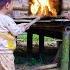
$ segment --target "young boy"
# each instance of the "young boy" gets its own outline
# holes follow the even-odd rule
[[[13,52],[16,47],[16,41],[15,36],[17,36],[22,33],[29,28],[28,27],[28,26],[23,24],[17,25],[16,24],[13,19],[6,15],[11,12],[13,8],[12,0],[0,0],[0,70],[15,70],[14,59]]]

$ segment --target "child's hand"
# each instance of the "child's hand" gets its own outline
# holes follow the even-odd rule
[[[20,27],[21,27],[22,30],[24,28],[26,30],[28,30],[30,28],[29,23],[22,23],[17,25]]]

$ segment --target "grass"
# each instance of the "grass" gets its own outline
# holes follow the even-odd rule
[[[23,42],[27,42],[27,33],[24,33],[20,35],[16,38],[19,40]],[[50,43],[52,43],[55,39],[48,37],[44,36],[44,41]],[[33,34],[33,42],[34,42],[38,43],[39,41],[39,35],[35,34]]]
[[[27,41],[27,33],[24,33],[20,35],[16,38],[19,40],[25,42]]]

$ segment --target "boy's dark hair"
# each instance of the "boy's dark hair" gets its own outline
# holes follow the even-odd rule
[[[7,1],[9,3],[11,3],[11,0],[0,0],[0,9],[2,9],[2,7],[6,5]]]

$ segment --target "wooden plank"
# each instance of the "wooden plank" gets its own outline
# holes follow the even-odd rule
[[[52,19],[48,20],[41,20],[36,22],[44,22],[44,23],[56,21],[55,22],[59,21],[57,22],[66,21],[64,22],[69,21],[70,21],[70,20],[66,19]],[[29,20],[25,19],[14,19],[15,22],[31,22],[33,20],[31,20],[27,19]]]
[[[51,64],[38,67],[35,69],[33,70],[42,70],[49,69],[57,67],[57,63],[53,64]]]
[[[47,69],[50,70],[60,70],[57,68],[53,68],[55,69]]]
[[[22,20],[15,20],[17,19],[13,20],[18,23],[22,23],[20,22],[25,23],[25,22],[28,23],[32,21],[30,20],[24,20],[20,19]]]

